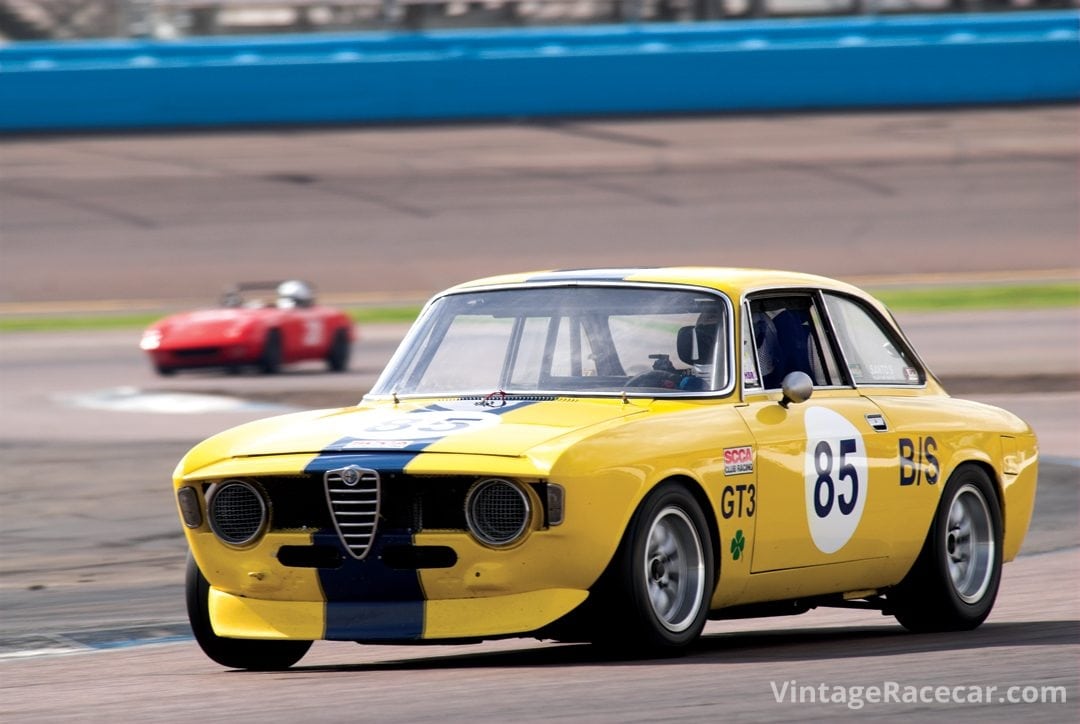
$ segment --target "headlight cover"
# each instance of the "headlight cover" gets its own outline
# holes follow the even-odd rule
[[[208,493],[207,513],[211,529],[222,542],[232,546],[244,546],[251,543],[263,534],[268,524],[269,512],[265,495],[255,485],[246,481],[232,479],[213,486]]]
[[[468,491],[465,501],[466,522],[471,533],[481,544],[498,548],[510,546],[519,541],[528,531],[532,517],[532,508],[529,495],[523,487],[506,479],[489,478],[478,481]]]
[[[140,343],[140,348],[147,351],[157,349],[159,348],[162,340],[163,334],[160,330],[152,329],[143,333]]]

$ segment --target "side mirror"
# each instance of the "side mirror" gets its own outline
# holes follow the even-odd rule
[[[787,374],[782,381],[782,388],[783,398],[779,404],[786,409],[792,401],[797,404],[802,403],[809,399],[813,392],[813,381],[806,373],[799,371],[795,371]]]

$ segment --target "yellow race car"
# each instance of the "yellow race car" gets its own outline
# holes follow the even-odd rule
[[[708,619],[791,614],[822,606],[881,609],[913,631],[971,629],[985,620],[995,601],[1003,563],[1016,557],[1029,524],[1037,485],[1037,443],[1030,426],[1005,410],[948,397],[881,304],[851,285],[804,274],[748,269],[668,268],[561,271],[503,276],[456,286],[429,302],[370,393],[356,407],[285,415],[236,427],[194,447],[173,474],[178,508],[190,548],[186,600],[195,637],[209,658],[229,668],[276,669],[294,665],[316,639],[364,642],[450,642],[516,636],[595,641],[661,652],[692,643]]]

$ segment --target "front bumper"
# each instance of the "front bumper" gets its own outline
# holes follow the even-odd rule
[[[553,589],[477,598],[419,601],[344,603],[263,600],[233,595],[212,587],[209,598],[210,616],[215,633],[220,636],[233,638],[314,640],[325,639],[367,642],[413,642],[421,640],[488,638],[526,633],[537,630],[561,618],[582,603],[588,595],[587,590]],[[333,615],[337,622],[328,632],[328,608],[348,606],[350,616],[339,610]],[[352,620],[351,626],[342,626],[342,620]]]
[[[241,344],[237,345],[212,345],[184,348],[159,348],[148,352],[154,365],[164,368],[176,369],[227,366],[257,363],[261,352],[256,346]]]

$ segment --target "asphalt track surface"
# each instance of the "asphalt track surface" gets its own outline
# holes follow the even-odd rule
[[[1006,566],[1002,594],[989,622],[973,633],[911,636],[877,613],[821,610],[795,618],[712,623],[687,657],[664,661],[608,658],[590,648],[514,640],[461,647],[362,647],[322,642],[290,673],[228,673],[205,659],[186,635],[182,597],[183,547],[167,478],[187,447],[217,429],[285,407],[349,404],[365,390],[401,334],[400,327],[363,328],[350,372],[334,376],[306,366],[274,378],[192,374],[161,381],[138,355],[135,332],[7,334],[0,339],[0,611],[0,719],[7,721],[221,720],[400,721],[456,720],[721,721],[831,720],[841,718],[1065,721],[1080,696],[1080,607],[1078,595],[1079,316],[1068,311],[901,315],[901,321],[929,364],[957,393],[1009,407],[1031,421],[1040,435],[1044,460],[1035,520],[1020,559]],[[1066,278],[1077,274],[1077,111],[1073,107],[973,111],[645,120],[425,128],[31,138],[0,142],[0,312],[171,307],[214,295],[234,280],[304,275],[340,299],[415,299],[466,277],[525,268],[686,263],[796,267],[856,280],[919,274],[918,281]],[[955,686],[967,703],[928,700],[821,704],[779,693],[787,681],[804,688],[860,686]],[[1069,703],[1006,703],[1009,687],[1063,686]],[[194,392],[252,402],[179,414]]]
[[[179,298],[206,301],[239,279],[308,276],[324,293],[426,295],[453,283],[499,272],[568,267],[692,264],[781,267],[841,276],[972,273],[1018,275],[1080,268],[1077,228],[1078,115],[1074,106],[1045,108],[639,120],[571,121],[529,124],[124,136],[72,136],[0,140],[0,206],[3,210],[3,264],[0,273],[0,303]]]

